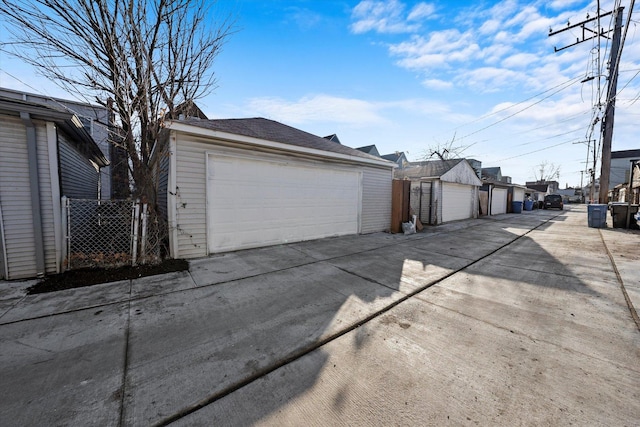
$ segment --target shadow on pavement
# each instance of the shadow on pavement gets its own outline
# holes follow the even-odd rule
[[[409,296],[462,270],[468,277],[467,290],[452,285],[446,290],[463,293],[483,289],[485,300],[492,300],[491,292],[510,293],[509,281],[518,280],[528,286],[562,289],[593,296],[599,296],[597,288],[579,278],[591,274],[588,259],[580,259],[578,266],[567,260],[567,256],[581,256],[569,240],[565,247],[544,239],[544,234],[554,232],[554,222],[565,220],[562,213],[537,212],[532,214],[477,220],[468,229],[455,224],[412,236],[379,234],[331,239],[226,254],[192,262],[191,277],[176,277],[168,283],[148,280],[133,283],[131,294],[136,297],[125,305],[129,318],[122,345],[125,356],[112,349],[109,354],[125,359],[123,371],[113,368],[110,372],[112,379],[124,374],[125,384],[109,394],[122,397],[123,425],[146,425],[178,420],[188,415],[217,424],[254,424],[310,389],[324,370],[329,357],[321,346],[348,332],[352,333],[356,350],[365,348],[370,337],[367,327],[361,325]],[[303,356],[305,369],[292,379],[286,391],[264,389],[263,404],[245,408],[240,412],[215,414],[218,401],[260,378],[279,375],[279,368]],[[18,387],[20,378],[31,378],[29,367],[3,358],[0,374]],[[55,421],[63,424],[77,422],[72,408],[78,403],[70,392],[68,401],[56,407],[68,413]],[[11,357],[19,357],[16,348],[21,334],[2,328],[3,349],[11,347]],[[28,362],[59,370],[59,365],[46,357],[33,356]],[[14,401],[5,398],[0,409],[15,409],[26,402]],[[479,300],[470,297],[460,301],[472,311]],[[35,410],[44,420],[51,408],[44,404]],[[336,411],[340,411],[341,399],[339,389],[335,398]],[[536,241],[525,235],[535,226]],[[83,343],[67,350],[82,352]],[[512,303],[519,303],[516,292]],[[585,227],[575,227],[584,234]],[[490,263],[491,269],[481,268]]]

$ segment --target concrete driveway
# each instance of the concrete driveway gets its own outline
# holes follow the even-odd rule
[[[640,328],[634,307],[640,307],[640,232],[588,228],[584,205],[565,211],[533,211],[443,225],[412,236],[379,234],[328,239],[233,253],[192,261],[189,271],[48,294],[24,296],[24,283],[0,282],[0,425],[252,425],[567,425],[637,425],[640,418]]]

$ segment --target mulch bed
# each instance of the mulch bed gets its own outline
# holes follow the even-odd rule
[[[133,279],[167,273],[188,270],[189,266],[188,261],[181,259],[168,259],[157,265],[149,265],[127,266],[110,269],[92,268],[67,271],[63,273],[54,275],[48,276],[38,283],[28,288],[27,293],[32,294],[44,293],[89,286],[110,282]]]

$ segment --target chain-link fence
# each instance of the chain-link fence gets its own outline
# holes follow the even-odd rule
[[[63,222],[65,230],[66,244],[65,264],[67,269],[75,269],[89,267],[102,267],[106,268],[149,263],[157,263],[161,261],[162,225],[158,215],[151,211],[148,206],[137,201],[127,200],[95,200],[63,198]]]

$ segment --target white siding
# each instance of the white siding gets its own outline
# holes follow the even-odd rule
[[[176,207],[176,224],[178,244],[178,258],[188,258],[207,256],[206,215],[206,159],[205,152],[213,147],[202,139],[178,133],[176,152],[176,189],[175,193]]]
[[[8,275],[9,280],[36,276],[35,245],[29,171],[26,138],[26,129],[21,119],[8,116],[1,116],[0,137],[0,201],[2,208]],[[35,121],[39,174],[40,198],[46,273],[56,273],[56,259],[51,186],[51,176],[49,172],[49,158],[45,123]]]
[[[362,168],[363,174],[362,209],[362,220],[361,233],[367,233],[388,230],[391,222],[391,193],[393,172],[389,169],[383,169],[366,167]]]
[[[21,119],[2,116],[2,125],[0,129],[0,203],[2,203],[2,209],[5,238],[8,275],[10,279],[35,276],[36,272],[35,249],[29,178],[28,158],[26,142],[26,131]]]
[[[520,188],[515,188],[514,186],[513,191],[513,196],[512,201],[520,201],[520,202],[524,201],[525,192],[524,189]]]
[[[54,212],[53,207],[51,174],[49,169],[51,161],[57,162],[57,159],[49,159],[49,154],[47,134],[46,122],[34,121],[36,128],[37,151],[41,215],[45,263],[45,269],[46,273],[56,273],[57,271],[54,220]]]

